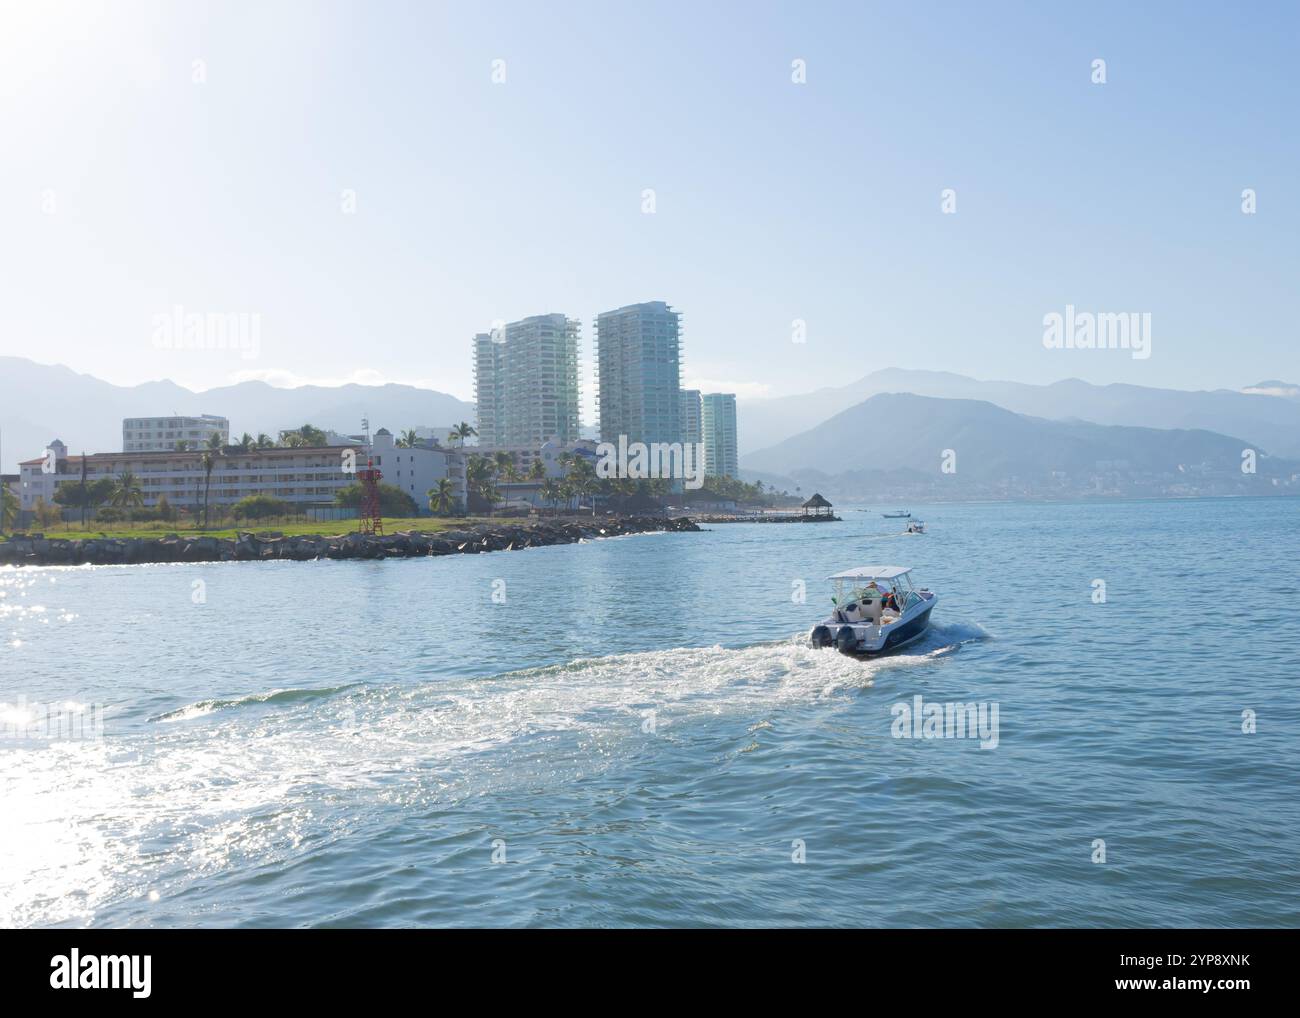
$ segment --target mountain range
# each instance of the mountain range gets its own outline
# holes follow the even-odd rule
[[[1244,388],[1242,391],[1249,394],[1260,394],[1300,400],[1300,384],[1283,382],[1278,380],[1266,380]]]
[[[229,418],[233,437],[243,432],[271,434],[306,423],[347,434],[359,433],[363,416],[369,418],[372,428],[386,427],[395,432],[409,428],[429,428],[442,435],[454,424],[475,419],[474,404],[439,391],[402,384],[278,387],[259,381],[247,381],[197,393],[167,380],[121,387],[58,365],[43,365],[24,358],[0,356],[0,471],[14,472],[18,461],[39,456],[53,438],[61,439],[72,453],[120,450],[122,418],[209,413]]]
[[[1186,479],[1198,490],[1239,492],[1263,485],[1291,485],[1300,451],[1300,386],[1269,379],[1245,390],[1184,391],[1127,385],[1095,385],[1075,379],[1044,385],[979,380],[945,372],[882,369],[844,386],[789,397],[741,401],[738,413],[742,474],[788,487],[807,482],[843,492],[877,492],[888,487],[925,493],[1010,483],[1091,491],[1143,484],[1180,492]],[[305,423],[353,434],[366,416],[374,427],[431,429],[435,435],[476,416],[474,405],[443,392],[403,384],[277,387],[253,380],[196,393],[168,380],[121,387],[72,370],[15,357],[0,357],[0,466],[11,472],[19,460],[38,456],[52,438],[61,438],[72,452],[117,450],[121,445],[121,420],[126,417],[211,413],[229,417],[233,434],[281,431]],[[1243,475],[1240,468],[1244,449],[1255,449],[1261,462],[1257,475]],[[957,473],[939,474],[939,455],[944,448],[956,451]]]
[[[878,394],[904,392],[922,396],[984,401],[1014,412],[1042,418],[1161,429],[1203,429],[1233,436],[1277,456],[1300,457],[1300,398],[1281,398],[1300,389],[1279,381],[1264,382],[1245,391],[1223,389],[1190,391],[1121,384],[1097,385],[1073,378],[1046,385],[980,380],[945,372],[889,368],[872,372],[854,382],[799,395],[738,401],[738,436],[742,468],[762,469],[751,455],[819,425],[832,416]]]
[[[1079,478],[1117,470],[1136,475],[1240,475],[1244,442],[1238,438],[1198,429],[1161,429],[1046,419],[1015,413],[986,401],[927,397],[910,394],[882,394],[871,397],[802,433],[746,458],[747,468],[761,473],[798,478],[803,471],[829,476],[868,472],[910,472],[918,479],[951,480],[951,484],[992,483],[1014,478],[1039,481],[1054,475]],[[1300,469],[1299,463],[1257,457],[1262,477],[1276,476],[1275,463],[1285,469]],[[943,471],[944,450],[952,450],[950,470]]]

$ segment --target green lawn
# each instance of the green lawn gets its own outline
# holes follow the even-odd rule
[[[205,531],[154,522],[105,524],[99,529],[92,522],[83,530],[78,523],[62,523],[46,528],[33,527],[30,531],[44,533],[47,538],[83,539],[88,538],[156,538],[175,533],[181,536],[206,536],[234,538],[238,531],[259,534],[274,532],[289,536],[312,535],[343,535],[357,531],[357,520],[341,520],[328,522],[310,522],[294,521],[281,523],[262,521],[224,528],[218,527]],[[492,522],[485,517],[421,517],[417,518],[385,518],[383,522],[385,533],[391,534],[401,530],[417,530],[430,533],[451,529],[458,529],[475,523]]]

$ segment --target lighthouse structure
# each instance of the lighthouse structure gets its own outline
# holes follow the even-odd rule
[[[366,469],[358,472],[359,481],[361,486],[361,499],[359,511],[358,528],[360,533],[370,535],[384,535],[379,485],[383,473],[374,467],[373,458],[368,458]]]
[[[383,474],[374,467],[373,448],[368,417],[362,417],[362,425],[366,450],[368,455],[366,469],[358,472],[358,479],[361,489],[361,497],[358,516],[358,532],[367,535],[383,534],[383,526],[379,483]]]

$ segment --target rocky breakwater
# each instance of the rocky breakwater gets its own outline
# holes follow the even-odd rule
[[[382,536],[353,533],[344,535],[260,536],[242,532],[235,538],[174,534],[159,538],[116,538],[56,539],[37,534],[15,536],[0,543],[0,565],[104,565],[230,561],[345,559],[374,559],[481,553],[561,544],[640,533],[698,531],[699,527],[689,519],[668,519],[649,517],[597,517],[537,521],[525,523],[479,524],[461,529],[436,532],[404,531]]]

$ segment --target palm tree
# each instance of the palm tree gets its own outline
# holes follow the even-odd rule
[[[322,446],[326,444],[327,437],[324,431],[306,422],[298,428],[281,432],[281,444],[286,447],[295,448],[310,446]]]
[[[517,476],[514,459],[511,453],[499,451],[493,455],[493,460],[497,477],[504,485],[506,498],[508,501],[510,484],[516,480]]]
[[[528,466],[528,473],[519,473],[519,480],[528,481],[537,486],[534,497],[541,501],[541,483],[546,480],[546,465],[539,459],[534,458]]]
[[[245,432],[241,436],[239,440],[231,447],[242,453],[247,453],[255,447],[257,441],[249,433]]]
[[[449,434],[449,440],[452,444],[457,445],[463,448],[464,442],[468,437],[477,436],[477,431],[466,422],[462,422],[452,428]]]
[[[498,496],[494,483],[494,473],[492,461],[481,455],[471,455],[468,459],[466,467],[467,489],[488,503],[488,512],[491,516],[492,506]]]
[[[114,483],[109,500],[110,505],[117,508],[139,507],[143,505],[143,496],[139,481],[131,471],[127,470],[119,474]]]
[[[564,497],[564,490],[562,484],[555,479],[549,478],[542,483],[540,491],[540,496],[543,501],[549,504],[553,512],[558,502]]]
[[[211,475],[217,460],[225,454],[221,434],[215,433],[208,438],[201,460],[205,475],[203,503],[203,529],[207,530],[209,523],[209,496]]]
[[[396,442],[396,446],[402,448],[414,448],[419,444],[420,438],[415,429],[407,429],[401,432]]]
[[[262,449],[273,448],[276,442],[269,436],[264,433],[259,433],[254,444],[257,449]]]
[[[451,515],[455,507],[454,484],[450,478],[443,478],[438,480],[436,488],[431,489],[426,493],[428,498],[430,511],[436,514],[446,516]]]
[[[566,479],[571,489],[578,499],[580,508],[583,496],[592,495],[592,514],[595,515],[595,500],[594,496],[600,485],[600,480],[596,477],[595,469],[589,460],[581,456],[575,456],[572,460]]]
[[[483,456],[476,454],[470,454],[466,460],[466,479],[471,488],[476,488],[489,481],[492,475],[492,468],[490,462]]]
[[[57,504],[53,505],[47,503],[43,497],[38,497],[33,504],[32,510],[37,524],[42,530],[54,528],[63,516]]]
[[[85,529],[88,503],[87,480],[88,469],[87,465],[88,461],[83,448],[81,459],[80,484],[79,499],[81,503],[81,525],[83,530]]]
[[[20,507],[20,503],[18,498],[6,483],[0,483],[0,532],[10,530],[16,523]]]

